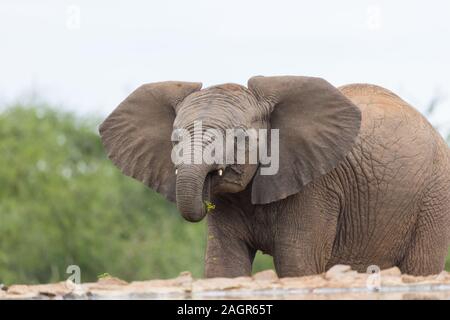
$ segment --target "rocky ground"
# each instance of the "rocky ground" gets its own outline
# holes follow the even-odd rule
[[[164,280],[135,281],[129,283],[114,277],[105,277],[94,283],[85,283],[77,285],[69,281],[52,284],[36,285],[13,285],[7,288],[3,287],[0,291],[0,299],[450,299],[450,273],[444,272],[438,275],[423,277],[415,277],[408,275],[402,275],[398,268],[393,268],[370,274],[362,274],[352,270],[349,266],[336,265],[324,274],[312,276],[287,278],[278,278],[274,271],[270,270],[257,273],[250,277],[202,279],[193,279],[189,272],[182,272],[177,278]]]

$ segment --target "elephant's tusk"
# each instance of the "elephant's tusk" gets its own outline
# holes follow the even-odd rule
[[[178,169],[175,169],[175,175],[179,174],[178,173]]]
[[[224,170],[220,169],[218,171],[219,176],[222,176],[223,175],[223,171]]]

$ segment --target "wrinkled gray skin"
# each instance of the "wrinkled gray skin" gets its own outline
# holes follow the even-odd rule
[[[203,204],[209,192],[216,209],[207,215],[208,232],[205,272],[207,277],[233,277],[250,275],[256,250],[273,256],[277,274],[282,277],[317,274],[336,264],[347,264],[364,273],[369,265],[378,265],[381,269],[397,266],[405,273],[417,275],[436,274],[443,270],[450,240],[450,151],[443,139],[419,113],[390,91],[374,85],[358,84],[335,88],[321,78],[287,77],[256,77],[249,80],[248,89],[240,85],[228,84],[202,89],[200,83],[166,82],[144,85],[131,94],[105,121],[99,129],[110,159],[127,175],[134,177],[176,203],[183,217],[190,221],[200,221],[207,214]],[[172,144],[170,136],[174,128],[191,129],[194,120],[202,120],[204,128],[280,128],[280,170],[275,176],[262,176],[257,165],[180,165],[177,171],[170,159]],[[222,178],[217,173],[217,169],[225,169]]]

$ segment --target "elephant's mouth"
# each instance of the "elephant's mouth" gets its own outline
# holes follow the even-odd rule
[[[208,173],[205,178],[205,180],[203,186],[202,197],[203,203],[210,203],[211,201],[211,197],[212,179],[212,173]]]
[[[212,194],[225,193],[235,193],[241,191],[245,188],[245,184],[243,180],[243,171],[238,166],[232,165],[223,169],[223,176],[219,176],[216,172],[213,172],[208,174],[210,181],[209,180],[210,188]],[[205,184],[206,186],[206,179]]]
[[[240,179],[239,172],[225,168],[203,168],[194,166],[189,168],[180,168],[177,180],[177,204],[178,208],[185,219],[192,222],[197,222],[202,220],[206,215],[214,210],[216,205],[213,201],[215,195],[221,193],[232,193],[241,191],[243,187],[242,179]]]

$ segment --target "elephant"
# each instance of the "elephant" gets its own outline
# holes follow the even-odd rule
[[[182,216],[191,223],[207,218],[207,241],[205,257],[205,277],[235,277],[251,275],[254,257],[258,250],[273,257],[274,267],[279,277],[296,277],[323,273],[336,264],[344,264],[364,273],[371,265],[383,269],[396,266],[404,273],[414,275],[437,274],[443,270],[450,241],[450,149],[442,137],[420,113],[397,95],[382,87],[370,84],[350,84],[338,88],[321,78],[301,76],[257,76],[249,79],[247,86],[231,83],[217,85],[202,89],[202,84],[194,82],[168,81],[142,85],[127,97],[100,125],[99,132],[109,158],[125,175],[135,178],[176,204]],[[174,129],[184,129],[191,133],[193,123],[200,120],[205,127],[223,131],[232,128],[278,129],[279,169],[275,174],[263,175],[260,158],[256,163],[174,163],[171,152],[177,143],[172,136]],[[209,199],[216,207],[209,211],[204,200]],[[196,144],[206,149],[209,141],[198,140]]]

